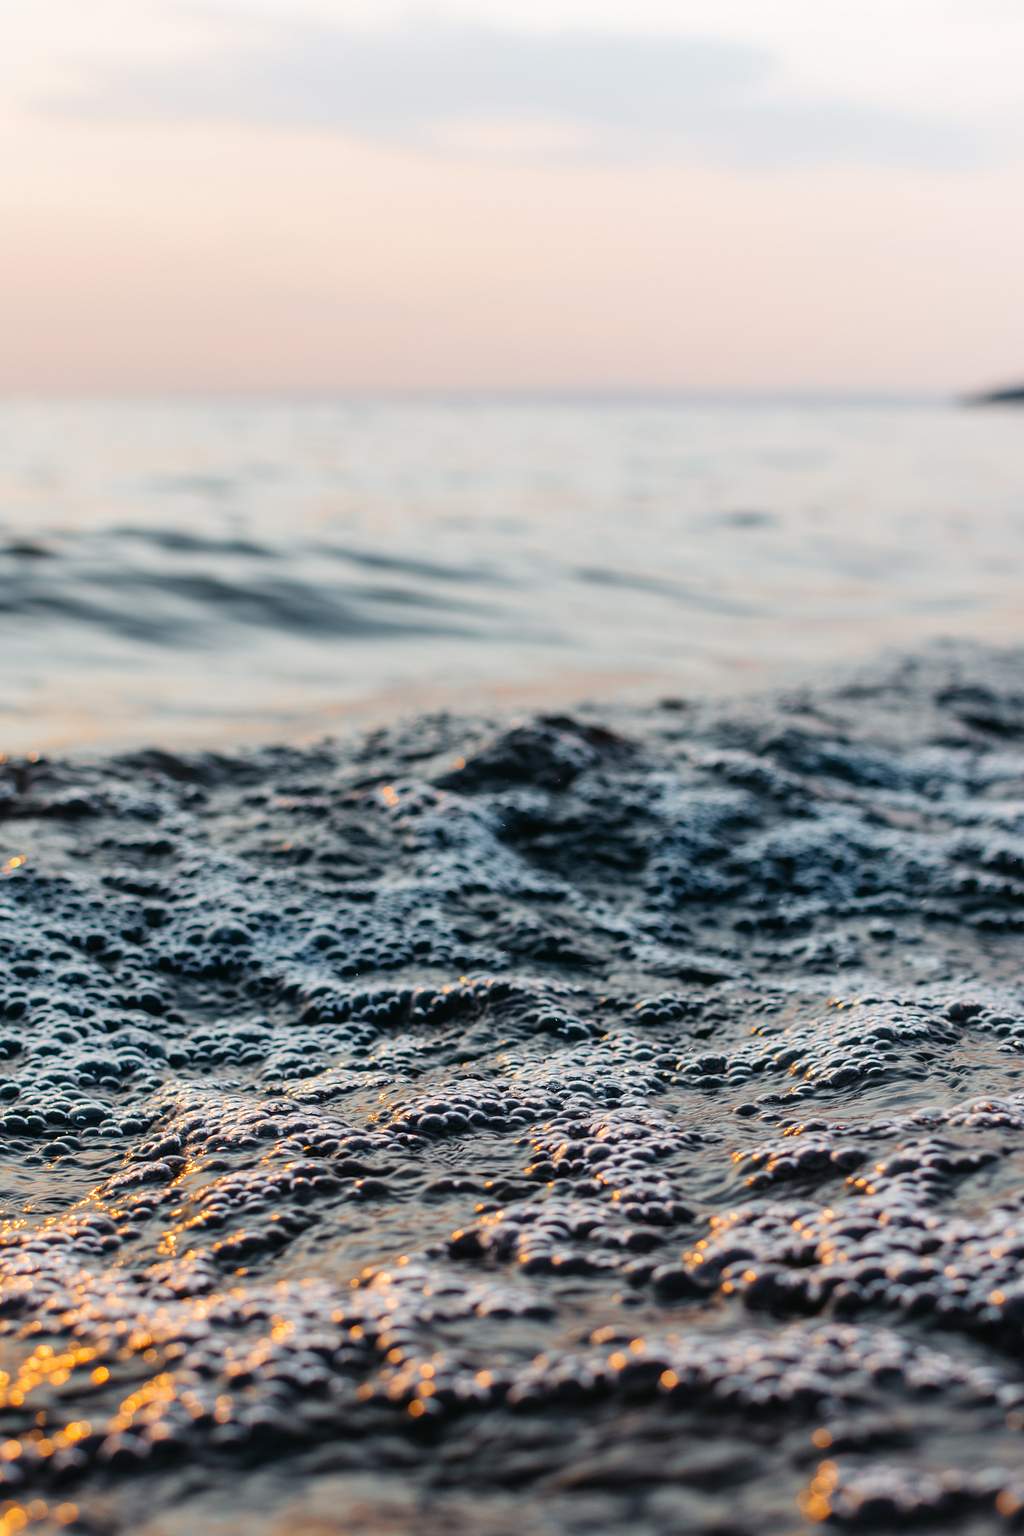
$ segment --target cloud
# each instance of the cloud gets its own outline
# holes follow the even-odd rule
[[[841,161],[948,167],[989,157],[978,131],[956,123],[924,120],[839,100],[813,100],[787,88],[771,53],[738,43],[682,37],[574,32],[532,35],[461,23],[430,22],[374,32],[297,20],[280,26],[257,44],[248,41],[187,62],[97,72],[77,99],[60,102],[60,110],[123,118],[220,119],[338,131],[367,138],[458,152],[473,144],[513,146],[511,153],[608,157],[678,147],[716,161],[756,168]],[[531,125],[544,125],[546,132],[522,132]]]

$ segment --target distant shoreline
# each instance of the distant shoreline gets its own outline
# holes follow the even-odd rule
[[[1020,384],[969,396],[964,399],[963,404],[970,406],[980,406],[1006,404],[1024,405],[1024,384]]]

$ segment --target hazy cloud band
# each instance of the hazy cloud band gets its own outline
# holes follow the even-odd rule
[[[97,74],[82,95],[59,108],[103,116],[220,119],[332,130],[383,141],[429,144],[432,132],[455,125],[517,122],[561,124],[584,130],[572,152],[605,157],[676,146],[718,162],[769,168],[794,164],[841,162],[889,163],[944,168],[990,159],[995,147],[980,130],[950,121],[923,121],[844,101],[805,99],[786,87],[771,55],[754,47],[706,39],[571,32],[537,36],[463,24],[432,23],[376,32],[299,22],[282,27],[263,44],[245,43],[187,63]]]

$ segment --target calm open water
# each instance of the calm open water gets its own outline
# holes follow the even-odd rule
[[[285,400],[271,402],[0,403],[0,751],[158,743],[182,745],[317,734],[427,709],[562,706],[576,699],[745,692],[840,661],[949,634],[1007,643],[1024,639],[1024,412],[925,405],[703,405],[681,402],[412,402]]]

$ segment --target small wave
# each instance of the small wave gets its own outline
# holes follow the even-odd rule
[[[667,597],[718,613],[747,616],[767,611],[763,607],[729,600],[708,592],[700,592],[679,583],[626,570],[595,567],[576,568],[573,574],[579,581],[610,586]]]
[[[178,529],[152,529],[132,527],[122,527],[115,530],[117,535],[145,541],[159,548],[175,553],[190,553],[210,555],[248,556],[268,558],[273,556],[273,551],[250,541],[239,539],[220,540],[205,538]]]
[[[60,570],[45,580],[34,575],[8,579],[0,588],[0,613],[41,619],[48,616],[100,628],[120,637],[166,645],[211,645],[225,642],[225,629],[237,625],[318,638],[408,636],[477,637],[481,627],[467,623],[468,616],[488,613],[485,605],[454,603],[429,592],[403,588],[327,585],[283,577],[255,582],[196,572],[153,572],[122,566],[84,567],[62,560]],[[118,599],[111,604],[108,593],[114,588]],[[451,616],[454,610],[463,616],[459,621]]]
[[[495,572],[477,567],[461,567],[445,566],[417,559],[330,545],[318,545],[317,552],[372,568],[391,570],[419,577],[449,581],[465,581],[502,582],[508,579]]]

